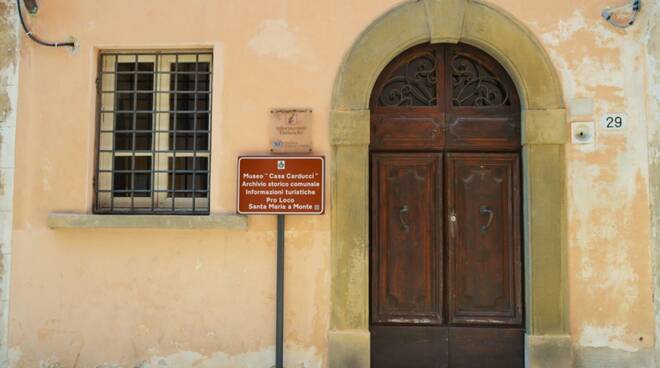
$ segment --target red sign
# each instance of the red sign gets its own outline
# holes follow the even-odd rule
[[[301,157],[285,156],[280,157],[270,156],[246,156],[238,158],[238,182],[237,213],[242,214],[324,214],[325,168],[325,159],[321,156],[305,156]]]

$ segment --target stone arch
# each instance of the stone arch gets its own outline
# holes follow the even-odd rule
[[[376,79],[386,65],[396,56],[408,48],[422,43],[463,42],[480,48],[492,55],[505,67],[516,84],[522,103],[523,153],[525,184],[524,212],[527,346],[526,356],[529,366],[550,367],[571,366],[571,341],[567,323],[566,218],[564,147],[566,136],[566,112],[559,78],[546,52],[530,30],[500,8],[479,0],[414,0],[405,2],[378,18],[360,35],[344,59],[335,82],[330,119],[330,135],[333,159],[332,180],[332,205],[331,316],[329,336],[329,363],[332,368],[369,367],[369,284],[368,233],[369,219],[368,148],[370,136],[369,98]]]

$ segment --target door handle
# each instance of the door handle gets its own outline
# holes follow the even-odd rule
[[[399,211],[399,217],[402,227],[406,233],[409,229],[409,226],[407,222],[406,222],[403,215],[409,211],[409,209],[407,205],[405,205],[401,207]]]
[[[492,209],[487,206],[483,205],[481,206],[480,207],[480,214],[482,215],[486,215],[486,213],[489,217],[486,225],[482,225],[481,228],[481,233],[485,233],[491,225],[493,220],[494,213]]]
[[[448,228],[449,232],[449,236],[453,239],[455,237],[455,233],[456,229],[455,228],[457,224],[457,217],[455,212],[453,209],[449,211],[449,224]]]

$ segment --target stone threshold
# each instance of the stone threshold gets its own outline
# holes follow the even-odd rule
[[[215,229],[238,230],[247,230],[247,216],[235,214],[187,215],[127,215],[72,213],[63,213],[53,212],[48,215],[48,226],[52,229],[83,229],[104,228],[108,229],[115,228],[156,229]]]

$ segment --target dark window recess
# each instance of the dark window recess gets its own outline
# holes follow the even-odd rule
[[[95,183],[95,213],[115,213],[204,214],[209,212],[209,188],[212,55],[207,52],[177,53],[161,52],[157,53],[102,53],[100,62],[98,116],[99,121],[97,171]]]
[[[210,74],[198,74],[196,67],[200,64],[194,63],[178,63],[178,66],[171,65],[172,69],[178,67],[176,76],[170,80],[170,89],[169,104],[177,112],[169,116],[170,125],[173,129],[169,137],[169,150],[187,150],[208,149],[208,129],[209,113],[198,113],[209,109],[209,96],[208,92],[210,81]]]
[[[170,158],[168,164],[168,180],[176,190],[169,192],[167,196],[182,197],[208,197],[208,172],[204,170],[208,167],[208,159],[205,157],[177,157],[175,158]]]
[[[146,197],[150,196],[151,187],[151,180],[152,160],[150,156],[139,156],[135,157],[129,156],[114,157],[114,170],[113,174],[114,188],[114,195],[118,197]]]

